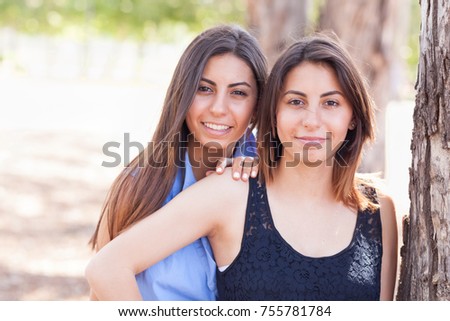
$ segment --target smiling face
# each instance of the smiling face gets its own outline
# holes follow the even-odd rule
[[[188,111],[186,118],[186,123],[189,130],[195,140],[199,142],[203,146],[223,149],[235,144],[244,133],[254,112],[257,99],[257,85],[252,71],[246,63],[241,59],[232,54],[228,53],[223,55],[214,56],[209,59],[204,70],[193,101]]]
[[[277,106],[277,130],[278,136],[283,146],[283,155],[288,160],[300,160],[307,165],[316,166],[331,158],[339,147],[345,140],[348,130],[352,128],[352,107],[344,95],[334,70],[329,65],[308,62],[304,62],[293,68],[286,76]]]

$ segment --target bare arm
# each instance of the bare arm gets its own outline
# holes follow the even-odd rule
[[[398,247],[397,224],[394,205],[392,199],[388,196],[384,195],[380,195],[380,210],[382,225],[382,239],[383,251],[381,271],[381,287],[380,300],[393,300],[395,286],[397,273]]]
[[[137,300],[141,299],[135,278],[136,274],[163,259],[177,250],[191,243],[202,236],[214,234],[225,220],[226,216],[221,212],[225,209],[230,210],[229,196],[233,197],[234,192],[228,193],[217,187],[225,180],[231,181],[231,184],[240,184],[228,179],[214,175],[209,178],[200,181],[181,193],[164,207],[136,224],[107,244],[95,255],[86,268],[86,277],[92,289],[93,296],[101,300]]]
[[[103,216],[100,222],[100,224],[98,232],[96,248],[95,249],[97,252],[102,248],[108,243],[109,243],[111,239],[109,234],[108,227],[108,220],[106,216]],[[89,299],[93,301],[97,301],[98,299],[96,295],[92,289],[90,289],[90,295]]]

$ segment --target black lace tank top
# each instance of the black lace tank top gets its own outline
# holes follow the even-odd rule
[[[379,210],[374,212],[366,211],[359,211],[352,240],[348,247],[333,256],[314,258],[305,256],[296,251],[286,242],[275,228],[269,207],[265,184],[259,184],[256,179],[251,179],[250,184],[244,231],[240,252],[230,266],[223,272],[217,271],[217,280],[219,300],[285,300],[302,300],[306,301],[319,300],[331,300],[335,301],[348,300],[379,300],[382,250],[381,233],[381,222]]]

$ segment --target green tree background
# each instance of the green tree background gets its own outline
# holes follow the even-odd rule
[[[243,24],[245,15],[245,3],[239,0],[107,0],[3,0],[0,3],[0,20],[2,26],[10,26],[20,31],[32,34],[41,33],[51,34],[80,35],[89,27],[89,32],[117,37],[129,37],[141,40],[170,40],[173,36],[174,27],[189,32],[197,32],[220,21],[231,21]]]
[[[29,34],[42,34],[64,36],[79,39],[101,35],[121,39],[133,39],[139,41],[157,41],[172,42],[183,36],[196,34],[204,29],[219,23],[237,23],[245,26],[246,20],[246,0],[241,0],[0,0],[0,27],[10,27],[17,31]],[[408,71],[410,79],[415,79],[418,60],[418,36],[420,28],[420,7],[418,1],[411,1],[411,20],[407,46],[404,53],[409,67]],[[318,20],[318,8],[323,4],[323,0],[313,1],[313,7],[310,13],[313,24]]]

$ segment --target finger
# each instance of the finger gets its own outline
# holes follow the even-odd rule
[[[243,181],[248,181],[249,178],[253,169],[254,160],[253,157],[246,157],[243,163],[242,169],[242,173],[241,178]]]
[[[246,158],[242,158],[242,160],[239,165],[240,165],[240,167],[241,179],[245,182],[247,181],[250,176],[250,174],[253,164],[253,157],[244,157]]]
[[[233,158],[232,163],[232,176],[234,180],[238,180],[241,179],[242,169],[243,164],[245,159],[246,158],[241,156],[239,157]]]
[[[253,165],[253,166],[251,170],[251,174],[250,174],[252,178],[256,178],[258,174],[259,170],[259,166],[258,163],[254,162]]]
[[[218,175],[222,174],[227,166],[231,165],[232,161],[230,158],[221,158],[218,162],[216,166],[216,173],[220,174]]]
[[[208,170],[205,175],[206,177],[214,173],[215,173],[215,171],[209,170]]]

